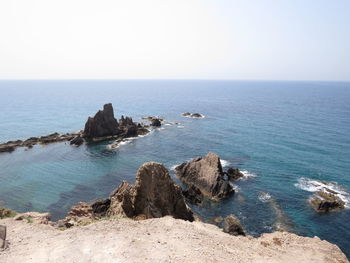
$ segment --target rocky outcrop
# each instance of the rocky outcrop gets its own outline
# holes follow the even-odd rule
[[[121,116],[119,122],[115,119],[114,114],[113,107],[111,103],[105,104],[103,110],[98,111],[94,117],[89,117],[85,125],[83,137],[89,141],[98,141],[115,138],[120,139],[139,136],[139,135],[143,135],[149,132],[144,126],[133,121],[131,117],[127,117]]]
[[[108,199],[101,199],[89,204],[89,203],[80,202],[77,206],[73,206],[65,219],[58,222],[58,226],[70,227],[74,225],[84,224],[84,223],[104,217],[108,217],[117,216],[133,218],[157,218],[169,215],[175,218],[192,221],[194,220],[193,213],[186,205],[184,196],[182,195],[181,188],[173,182],[167,169],[162,164],[154,162],[149,162],[142,165],[138,170],[136,176],[136,183],[133,185],[123,181],[120,186],[112,192]]]
[[[213,153],[209,153],[204,157],[196,158],[188,162],[182,164],[176,167],[176,175],[183,181],[190,186],[194,185],[195,187],[199,189],[202,194],[211,198],[217,200],[223,199],[228,197],[234,193],[234,190],[232,186],[228,181],[224,179],[224,173],[221,165],[219,156]]]
[[[239,220],[236,216],[232,215],[228,215],[224,220],[224,224],[223,231],[228,234],[236,236],[240,235],[245,236],[245,233],[242,226],[241,225]]]
[[[49,135],[38,137],[32,137],[23,141],[21,140],[11,141],[5,142],[7,143],[0,144],[0,153],[7,152],[11,152],[15,150],[16,148],[21,147],[27,147],[28,149],[32,148],[35,144],[40,144],[44,145],[52,143],[59,142],[69,141],[73,139],[73,138],[80,137],[81,133],[82,132],[78,132],[76,133],[67,133],[65,134],[53,133]]]
[[[311,197],[310,202],[311,206],[318,212],[327,212],[340,210],[345,208],[345,202],[334,193],[333,193],[329,191],[316,191],[315,196]]]
[[[154,127],[160,127],[161,126],[161,122],[160,119],[156,118],[151,121],[151,126]]]
[[[201,118],[205,117],[201,114],[197,113],[195,113],[186,112],[181,115],[185,117],[196,118]]]
[[[85,125],[83,136],[88,139],[91,139],[100,137],[113,136],[117,135],[121,133],[118,122],[114,117],[114,113],[112,104],[110,103],[104,105],[103,110],[99,110],[95,115],[94,117],[89,117]]]

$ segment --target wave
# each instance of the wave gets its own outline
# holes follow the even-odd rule
[[[176,167],[180,165],[178,164],[176,164],[170,167],[171,172],[172,171],[176,171]]]
[[[150,130],[149,132],[143,135],[138,135],[137,137],[133,137],[127,138],[121,140],[117,140],[110,144],[106,145],[106,149],[109,150],[113,150],[117,149],[121,146],[128,144],[137,139],[142,138],[153,133],[154,130]]]
[[[298,183],[295,183],[294,186],[305,191],[311,192],[313,193],[321,191],[333,194],[338,197],[343,201],[345,202],[345,206],[350,209],[350,194],[349,190],[335,182],[328,182],[307,178],[302,177],[298,179]]]
[[[231,163],[230,162],[226,160],[220,159],[221,165],[223,167],[228,167]]]
[[[243,175],[244,176],[240,179],[243,180],[256,177],[257,175],[254,173],[250,172],[246,170],[240,170],[240,171]]]
[[[261,192],[258,194],[258,198],[260,201],[265,203],[270,201],[271,199],[271,195],[269,193],[265,192]]]
[[[176,127],[181,128],[185,128],[185,126],[179,125]]]

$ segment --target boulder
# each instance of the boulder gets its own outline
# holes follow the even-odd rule
[[[109,104],[105,104],[103,110],[99,110],[94,117],[89,117],[85,125],[84,131],[83,133],[83,137],[90,139],[102,137],[118,135],[121,131],[120,131],[118,122],[117,121],[114,117],[114,113],[112,103],[107,103]]]
[[[332,192],[317,191],[315,196],[313,196],[310,200],[311,206],[318,212],[328,212],[333,211],[340,210],[345,208],[345,202],[335,194],[331,193]]]
[[[224,220],[224,224],[223,231],[228,234],[236,236],[240,235],[245,236],[245,233],[242,226],[241,225],[239,219],[233,215],[228,215]]]
[[[3,248],[5,248],[6,242],[6,226],[2,225],[0,225],[0,246],[1,250]]]
[[[202,194],[211,198],[215,200],[220,200],[228,197],[234,193],[234,189],[230,183],[224,179],[224,175],[221,164],[219,156],[213,153],[209,153],[204,157],[196,158],[188,162],[182,164],[176,167],[176,175],[183,181],[190,186],[193,185],[200,190]]]
[[[200,118],[204,117],[200,114],[198,113],[195,113],[191,114],[191,117],[194,118]]]
[[[160,119],[156,118],[154,118],[153,120],[152,118],[151,125],[153,127],[160,127],[161,126],[161,122]]]

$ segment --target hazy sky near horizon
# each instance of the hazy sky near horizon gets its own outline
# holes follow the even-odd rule
[[[148,79],[221,79],[286,80],[350,80],[350,0],[344,0],[203,0],[130,0],[126,1],[112,0],[0,0],[0,79],[83,79],[87,78],[100,79],[127,79],[131,78]]]

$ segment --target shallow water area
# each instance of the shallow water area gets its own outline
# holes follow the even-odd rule
[[[116,117],[132,116],[135,121],[144,122],[142,116],[164,116],[166,123],[174,123],[152,131],[146,136],[131,140],[111,150],[106,149],[114,141],[109,141],[73,147],[66,143],[57,143],[44,146],[38,145],[26,151],[23,147],[9,154],[0,154],[0,203],[19,211],[50,211],[55,219],[63,217],[70,207],[80,201],[89,201],[106,196],[124,180],[134,183],[137,167],[148,161],[156,161],[165,164],[174,180],[179,183],[172,168],[195,157],[205,155],[210,151],[219,154],[225,167],[238,167],[246,176],[235,182],[237,193],[231,198],[222,202],[207,202],[200,206],[193,206],[193,210],[209,223],[214,217],[235,214],[241,221],[248,233],[256,236],[262,233],[273,231],[277,217],[270,200],[274,200],[284,215],[292,222],[294,232],[312,237],[316,235],[340,246],[350,256],[350,229],[348,225],[350,209],[327,214],[318,214],[308,205],[308,199],[313,191],[305,186],[322,187],[314,182],[334,182],[330,187],[346,197],[350,188],[350,83],[302,82],[249,82],[227,81],[0,81],[0,103],[3,109],[0,113],[0,141],[23,139],[57,132],[64,133],[82,129],[88,116],[92,116],[107,102],[113,103]],[[202,113],[206,118],[187,118],[180,115],[186,111]]]

